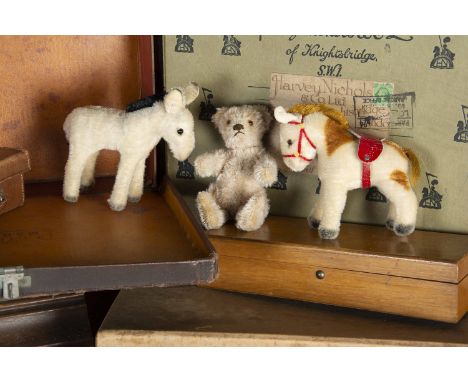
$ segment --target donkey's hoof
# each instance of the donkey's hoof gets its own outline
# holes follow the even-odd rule
[[[387,228],[392,231],[394,230],[394,220],[393,220],[390,219],[386,221],[386,228]]]
[[[115,203],[110,200],[108,200],[108,203],[111,209],[112,210],[117,212],[121,211],[125,209],[126,205],[125,203]]]
[[[414,232],[415,228],[415,226],[413,225],[405,225],[399,224],[394,227],[394,231],[396,235],[401,236],[405,236],[409,235]]]
[[[64,195],[63,197],[65,201],[69,202],[70,203],[76,203],[78,200],[78,196],[74,196]]]
[[[94,186],[95,182],[93,179],[91,182],[87,183],[82,183],[80,186],[80,191],[83,192],[89,191],[93,186]]]
[[[320,220],[318,220],[315,218],[311,216],[308,216],[307,221],[310,228],[316,229],[318,228],[320,224]]]
[[[324,228],[320,228],[318,229],[319,235],[322,239],[332,240],[337,238],[339,233],[339,230],[328,229]]]
[[[137,203],[141,200],[141,196],[129,196],[128,199],[129,202],[133,203]]]

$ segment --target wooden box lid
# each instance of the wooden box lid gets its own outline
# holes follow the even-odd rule
[[[367,346],[375,345],[394,346],[468,346],[468,318],[463,319],[456,325],[425,320],[414,319],[316,304],[212,290],[207,288],[191,287],[180,287],[165,289],[151,288],[120,292],[108,313],[97,335],[97,346]]]
[[[332,268],[422,279],[453,283],[459,283],[468,274],[468,235],[422,231],[418,230],[408,237],[399,237],[384,227],[343,223],[337,240],[321,240],[316,231],[309,228],[304,218],[270,216],[259,230],[254,232],[243,232],[236,229],[234,225],[228,224],[220,229],[209,231],[209,236],[219,253],[224,252],[220,249],[230,247],[228,252],[236,256],[307,265],[315,265]]]
[[[124,211],[117,213],[110,210],[107,204],[112,178],[98,180],[96,188],[92,193],[81,195],[78,203],[72,204],[64,202],[61,195],[61,183],[30,185],[25,206],[0,216],[0,280],[2,274],[19,268],[24,277],[20,281],[20,295],[25,296],[150,286],[191,285],[212,281],[216,274],[216,255],[214,249],[170,181],[166,179],[159,190],[147,190],[138,204],[129,204]],[[0,293],[3,287],[0,281]]]

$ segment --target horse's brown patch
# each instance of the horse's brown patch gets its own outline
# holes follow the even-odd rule
[[[328,119],[326,124],[325,131],[325,138],[327,150],[327,154],[330,155],[334,153],[339,147],[346,143],[353,141],[353,139],[347,131],[347,129],[338,123],[334,120]]]
[[[407,176],[406,173],[400,170],[394,170],[390,175],[390,179],[398,183],[403,186],[406,190],[409,190],[410,188],[410,184]]]
[[[384,141],[384,145],[385,144],[389,146],[390,146],[396,150],[403,158],[408,159],[407,154],[406,156],[405,152],[402,147],[399,146],[399,145],[392,141]]]

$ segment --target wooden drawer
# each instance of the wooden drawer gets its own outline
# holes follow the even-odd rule
[[[455,284],[352,271],[316,266],[301,266],[279,262],[267,262],[256,259],[252,259],[221,255],[218,264],[220,272],[218,279],[210,286],[217,288],[308,301],[383,312],[450,322],[457,322],[461,311],[465,312],[465,307],[460,306],[459,286]],[[325,277],[321,279],[316,275],[322,271]],[[223,249],[216,245],[217,251],[222,254]],[[468,285],[465,278],[464,285]]]
[[[310,230],[303,219],[280,217],[269,217],[263,227],[257,232],[247,233],[238,231],[230,225],[208,233],[218,255],[219,276],[210,286],[214,288],[295,299],[449,322],[458,322],[468,310],[468,284],[466,264],[468,245],[468,236],[462,235],[418,231],[409,238],[402,239],[395,236],[383,227],[348,224],[344,224],[340,240],[322,241],[315,230]]]

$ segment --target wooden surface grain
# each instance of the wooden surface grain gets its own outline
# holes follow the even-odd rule
[[[208,288],[192,287],[178,287],[176,288],[156,288],[138,289],[120,292],[104,321],[97,335],[98,346],[309,346],[357,346],[361,345],[416,346],[468,346],[468,318],[464,319],[457,324],[451,324],[328,306],[318,304],[220,291]]]
[[[36,196],[32,195],[28,196],[24,206],[3,215],[0,221],[0,249],[1,257],[0,266],[48,267],[117,264],[133,264],[183,261],[208,257],[210,253],[201,251],[199,247],[195,247],[161,194],[153,191],[146,191],[138,204],[129,203],[126,209],[121,212],[111,211],[107,203],[109,192],[82,194],[77,204],[66,203],[60,195],[36,192]]]

